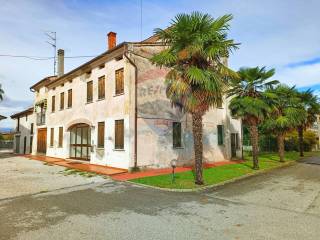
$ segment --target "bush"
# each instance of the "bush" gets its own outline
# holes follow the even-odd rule
[[[285,147],[286,151],[298,151],[299,149],[299,142],[297,130],[287,134],[287,135],[285,143]],[[317,136],[315,132],[308,130],[304,132],[304,142],[303,140],[304,146],[304,151],[310,151],[316,146],[317,142]]]

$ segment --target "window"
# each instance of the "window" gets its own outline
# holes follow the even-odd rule
[[[68,100],[67,107],[70,108],[72,107],[72,89],[69,89],[68,92]]]
[[[236,149],[239,150],[240,149],[239,138],[239,133],[236,133],[235,136],[236,143],[235,146],[236,144]]]
[[[87,82],[87,103],[89,103],[93,101],[93,82],[91,81],[89,82]]]
[[[59,127],[59,139],[58,146],[61,147],[63,146],[63,127]]]
[[[99,64],[99,69],[103,69],[105,66],[105,64],[101,64],[100,66]]]
[[[30,136],[30,155],[32,152],[32,148],[33,140],[33,136]]]
[[[28,115],[24,116],[26,117],[26,121],[28,121]]]
[[[20,130],[20,118],[18,116],[17,121],[17,132],[21,131]]]
[[[30,134],[33,134],[34,132],[34,125],[35,124],[31,123]]]
[[[63,110],[64,108],[64,92],[60,93],[60,110]]]
[[[103,76],[99,78],[98,81],[98,99],[101,100],[99,99],[104,99],[105,97],[105,76]]]
[[[224,130],[223,125],[217,125],[218,139],[218,145],[223,145],[224,143]]]
[[[123,94],[124,92],[124,69],[122,69],[124,68],[120,69],[115,72],[116,86],[115,93],[116,95]]]
[[[54,128],[51,128],[50,133],[50,146],[53,147],[54,143]]]
[[[116,120],[115,123],[115,149],[124,149],[124,120]]]
[[[98,148],[104,148],[104,139],[105,127],[105,123],[103,122],[99,122],[98,125],[98,141],[97,139],[98,144]]]
[[[181,123],[179,122],[173,122],[173,147],[176,148],[182,147],[181,136]]]
[[[51,105],[52,111],[53,112],[55,112],[55,96],[52,96],[52,102],[51,100],[52,107]]]

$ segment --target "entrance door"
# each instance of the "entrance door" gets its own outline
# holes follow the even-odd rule
[[[78,124],[76,125],[70,129],[70,158],[75,159],[79,159],[88,161],[90,160],[91,144],[91,130],[88,124]]]
[[[16,147],[15,151],[16,153],[20,153],[20,136],[16,136],[15,139],[16,137]]]
[[[231,157],[236,157],[236,152],[238,145],[237,147],[238,143],[238,133],[231,133]]]
[[[26,146],[27,142],[27,138],[25,135],[24,139],[23,152],[23,154],[26,154]]]
[[[44,154],[46,153],[47,143],[47,128],[40,128],[39,130],[38,128],[37,141],[37,153]]]

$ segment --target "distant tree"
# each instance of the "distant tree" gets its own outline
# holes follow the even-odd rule
[[[253,68],[241,68],[239,71],[240,78],[232,80],[230,89],[227,96],[232,97],[229,106],[232,115],[242,119],[243,123],[249,127],[250,137],[252,147],[253,165],[253,169],[259,169],[258,152],[259,146],[258,142],[259,138],[258,125],[264,120],[271,109],[266,100],[268,97],[264,91],[279,83],[275,80],[269,80],[275,73],[275,69],[268,70],[264,67],[261,68],[257,67]]]
[[[316,97],[310,89],[309,90],[302,92],[299,93],[299,97],[301,102],[301,107],[305,109],[306,113],[306,118],[303,119],[301,123],[297,126],[297,130],[299,138],[299,148],[300,156],[304,156],[304,131],[308,128],[312,126],[317,120],[317,115],[320,114],[320,104],[319,104],[317,96]]]
[[[225,15],[219,18],[215,19],[208,14],[203,14],[198,12],[194,12],[190,14],[179,14],[173,19],[170,27],[166,29],[156,29],[155,33],[159,38],[161,42],[168,46],[167,48],[154,56],[151,61],[158,66],[171,69],[166,76],[167,94],[173,105],[179,107],[184,111],[192,115],[192,119],[195,159],[195,183],[200,185],[203,184],[202,168],[203,148],[202,136],[203,132],[203,125],[202,120],[203,116],[211,107],[215,107],[221,105],[223,96],[227,87],[228,80],[237,77],[237,74],[223,64],[223,60],[228,57],[230,52],[238,47],[227,35],[232,15]]]
[[[0,82],[0,101],[2,101],[4,96],[4,89],[3,91],[2,86]]]
[[[271,132],[277,136],[278,144],[278,149],[280,160],[280,162],[284,162],[284,156],[285,148],[284,150],[285,137],[287,133],[295,129],[306,117],[305,110],[301,108],[300,101],[297,90],[293,87],[289,87],[285,85],[279,85],[275,88],[266,91],[269,95],[274,94],[269,103],[272,108],[270,115],[266,119],[263,124],[263,128]]]

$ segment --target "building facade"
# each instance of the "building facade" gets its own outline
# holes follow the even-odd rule
[[[58,52],[58,76],[48,77],[35,84],[31,88],[35,93],[34,111],[32,115],[35,122],[35,129],[33,135],[32,154],[44,154],[48,156],[69,159],[77,159],[96,164],[119,168],[128,169],[136,167],[169,167],[171,159],[176,159],[179,165],[190,164],[193,160],[192,120],[191,116],[172,106],[166,95],[164,80],[168,69],[155,67],[149,60],[152,55],[164,49],[154,36],[140,43],[122,43],[116,46],[116,34],[111,32],[108,36],[108,42],[109,50],[88,62],[63,75],[63,51]],[[228,98],[219,109],[212,109],[204,116],[203,123],[204,160],[208,162],[216,162],[241,156],[241,122],[231,117],[228,108]]]

